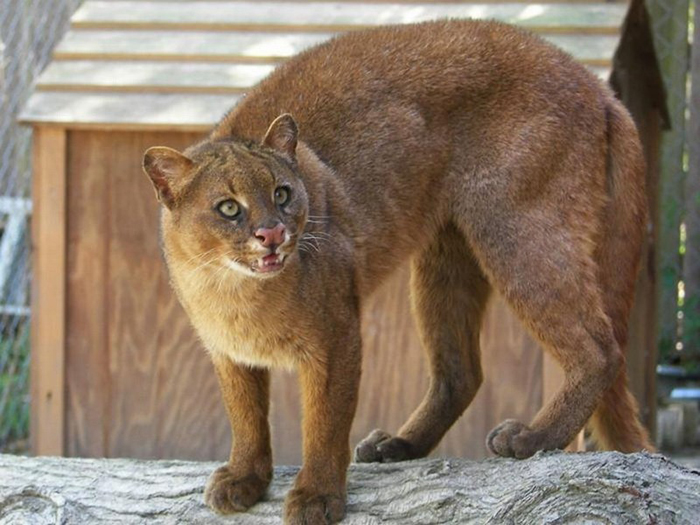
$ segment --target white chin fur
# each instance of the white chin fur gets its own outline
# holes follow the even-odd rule
[[[257,277],[257,274],[252,269],[245,265],[234,261],[229,259],[226,260],[226,265],[233,270],[242,274],[249,276]]]

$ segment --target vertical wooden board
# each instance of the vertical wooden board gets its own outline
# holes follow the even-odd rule
[[[155,369],[157,387],[155,404],[156,420],[155,431],[157,457],[184,458],[196,460],[216,460],[225,461],[229,455],[231,440],[229,424],[220,396],[214,370],[206,353],[166,280],[165,273],[160,277],[158,299],[158,357]]]
[[[106,154],[109,165],[109,274],[108,278],[110,373],[112,395],[111,410],[110,454],[137,457],[173,457],[196,459],[228,456],[228,425],[221,406],[215,377],[207,356],[196,340],[185,316],[169,288],[157,238],[158,208],[149,183],[141,171],[142,154],[151,145],[164,145],[182,149],[200,137],[190,134],[146,133],[103,133],[111,146]]]
[[[103,457],[108,453],[109,410],[110,394],[108,371],[109,351],[107,337],[107,250],[109,242],[107,226],[107,195],[105,149],[109,147],[101,135],[87,132],[70,132],[68,139],[68,176],[67,261],[66,276],[67,284],[66,409],[66,453],[71,456]]]
[[[658,316],[657,312],[658,298],[657,268],[659,260],[658,228],[660,212],[658,186],[659,162],[659,151],[661,120],[658,110],[649,108],[649,94],[628,84],[625,88],[625,103],[633,114],[644,148],[647,166],[646,183],[649,209],[648,234],[643,247],[640,263],[640,271],[637,279],[634,302],[630,317],[627,350],[627,366],[630,388],[639,404],[642,421],[650,432],[653,440],[656,433],[656,368],[658,357]]]
[[[158,247],[154,233],[158,219],[158,211],[145,187],[145,178],[140,172],[140,157],[137,143],[143,134],[125,133],[100,133],[104,141],[103,151],[107,168],[104,179],[108,189],[108,203],[105,210],[108,216],[107,235],[109,239],[107,287],[109,309],[108,318],[109,371],[112,396],[110,415],[113,427],[110,432],[110,455],[127,455],[142,458],[158,458],[157,424],[163,414],[158,412],[158,361],[162,350],[158,344],[160,330],[153,330],[158,321],[158,301],[160,276],[162,270]]]
[[[34,137],[34,178],[33,183],[34,215],[32,225],[33,272],[31,345],[32,349],[31,370],[31,441],[33,453],[39,455],[63,455],[65,451],[64,439],[65,335],[65,300],[66,176],[66,131],[61,128],[36,127]]]

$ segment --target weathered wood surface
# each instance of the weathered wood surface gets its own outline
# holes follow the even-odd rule
[[[66,134],[64,130],[44,128],[35,132],[33,150],[33,185],[34,213],[32,221],[33,266],[31,343],[32,355],[30,366],[32,409],[31,419],[32,435],[32,446],[51,454],[62,454],[64,445],[63,423],[65,406],[64,389],[65,362],[64,357],[66,300],[65,272],[66,262],[65,252],[66,230]]]
[[[233,63],[248,62],[263,63],[278,62],[332,37],[334,33],[307,33],[299,32],[281,33],[259,32],[184,31],[162,30],[158,31],[96,30],[70,31],[54,52],[55,61],[82,60],[136,60],[220,62]],[[542,34],[547,40],[565,50],[584,63],[609,66],[616,46],[619,39],[618,35],[594,34],[555,34]]]
[[[347,524],[380,524],[485,523],[497,524],[572,523],[658,524],[695,525],[700,515],[700,472],[679,466],[659,455],[606,453],[586,454],[565,454],[557,452],[537,455],[529,460],[494,459],[478,462],[463,460],[424,460],[392,464],[352,465],[349,474]],[[272,524],[281,522],[282,504],[298,468],[279,467],[267,496],[247,513],[228,517],[215,516],[203,505],[203,485],[216,464],[178,461],[141,462],[132,460],[63,459],[0,456],[0,524],[30,523],[34,525],[74,523],[86,524],[114,522],[139,524],[218,523]]]

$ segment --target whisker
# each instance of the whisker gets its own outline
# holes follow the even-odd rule
[[[221,264],[219,268],[215,271],[212,277],[215,281],[218,292],[221,292],[223,287],[226,282],[226,276],[227,272],[230,268],[225,264]],[[233,251],[231,250],[223,255],[223,257],[231,259],[233,262],[240,263],[241,259],[238,257],[233,257]]]
[[[307,233],[311,234],[324,236],[329,239],[333,239],[333,235],[332,235],[328,233],[327,232],[314,230],[315,231],[307,232]]]
[[[320,250],[318,246],[311,241],[309,239],[304,246],[311,248],[313,248],[316,252],[320,252]],[[301,246],[304,241],[300,241],[300,246]]]
[[[196,260],[201,259],[205,257],[218,248],[216,247],[215,247],[202,253],[196,254],[185,262],[184,264],[186,265]]]
[[[317,242],[317,243],[324,242],[330,243],[332,239],[331,235],[327,237],[319,236],[314,235],[322,232],[307,232],[304,234],[304,238],[311,239]]]
[[[189,273],[194,273],[207,266],[214,262],[219,256],[216,252],[214,255],[207,260],[203,262],[196,267],[192,269],[191,269]]]

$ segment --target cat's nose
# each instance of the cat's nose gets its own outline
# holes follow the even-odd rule
[[[256,230],[254,234],[264,247],[268,247],[274,245],[279,245],[284,242],[286,229],[283,223],[278,223],[274,228],[260,228]]]

